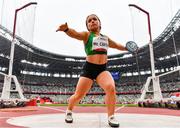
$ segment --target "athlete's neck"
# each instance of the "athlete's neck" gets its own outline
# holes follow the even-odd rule
[[[93,33],[98,36],[100,35],[100,32],[99,31],[93,32],[95,31],[90,31]]]

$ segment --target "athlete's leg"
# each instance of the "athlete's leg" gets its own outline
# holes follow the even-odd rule
[[[100,86],[104,90],[106,94],[105,98],[105,102],[107,106],[108,113],[108,117],[112,115],[114,115],[116,101],[116,97],[115,84],[113,79],[111,75],[108,71],[102,71],[104,72],[100,73],[96,79],[97,82]]]
[[[90,79],[85,77],[80,77],[76,87],[76,91],[75,91],[74,95],[73,95],[69,98],[69,102],[66,112],[65,120],[67,123],[71,123],[73,122],[72,111],[72,110],[77,103],[79,103],[80,100],[84,97],[91,87],[93,82],[94,81]]]
[[[75,91],[74,95],[72,95],[69,99],[67,110],[72,110],[77,103],[79,103],[79,102],[86,94],[90,89],[93,83],[93,80],[90,79],[85,77],[80,77],[76,87],[76,91]]]
[[[114,115],[115,111],[116,97],[115,84],[113,79],[111,75],[108,71],[103,71],[105,72],[100,73],[96,80],[98,84],[99,84],[101,88],[103,88],[106,94],[105,99],[106,105],[107,103],[108,117],[108,124],[112,127],[119,127],[119,122],[115,119]]]

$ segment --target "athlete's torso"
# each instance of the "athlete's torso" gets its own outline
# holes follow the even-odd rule
[[[108,37],[101,34],[98,36],[97,36],[93,33],[91,32],[89,36],[88,40],[85,44],[85,51],[87,55],[86,60],[89,62],[96,64],[102,64],[107,63],[107,58],[108,42]]]

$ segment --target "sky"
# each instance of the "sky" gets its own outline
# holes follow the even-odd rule
[[[133,40],[137,43],[139,47],[146,45],[149,41],[149,38],[147,24],[147,16],[143,13],[134,8],[131,8],[127,5],[131,4],[135,4],[149,12],[151,21],[151,25],[152,37],[154,39],[158,37],[169,23],[174,15],[180,8],[180,0],[33,0],[38,3],[33,13],[25,14],[25,17],[29,17],[24,19],[20,16],[17,18],[23,19],[23,23],[17,26],[17,30],[22,32],[28,35],[32,35],[30,43],[35,46],[41,49],[54,53],[64,55],[81,56],[85,56],[84,47],[83,42],[69,37],[63,32],[55,32],[59,25],[67,22],[69,27],[74,29],[79,32],[83,31],[87,31],[85,23],[86,17],[90,14],[95,14],[99,17],[101,21],[102,27],[101,33],[106,35],[118,43],[125,45],[127,41]],[[13,19],[9,19],[14,16],[14,9],[20,7],[31,0],[1,0],[0,3],[1,24],[11,30],[13,25]],[[118,54],[123,52],[115,49],[109,49],[108,55]],[[32,28],[27,30],[26,24]]]

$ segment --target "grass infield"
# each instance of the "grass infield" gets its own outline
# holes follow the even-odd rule
[[[106,105],[104,104],[78,104],[77,106],[91,107],[98,107],[96,106],[101,107],[106,107]],[[138,107],[138,105],[136,104],[116,104],[117,107],[125,106],[128,107]],[[67,104],[42,104],[39,106],[67,106]]]

